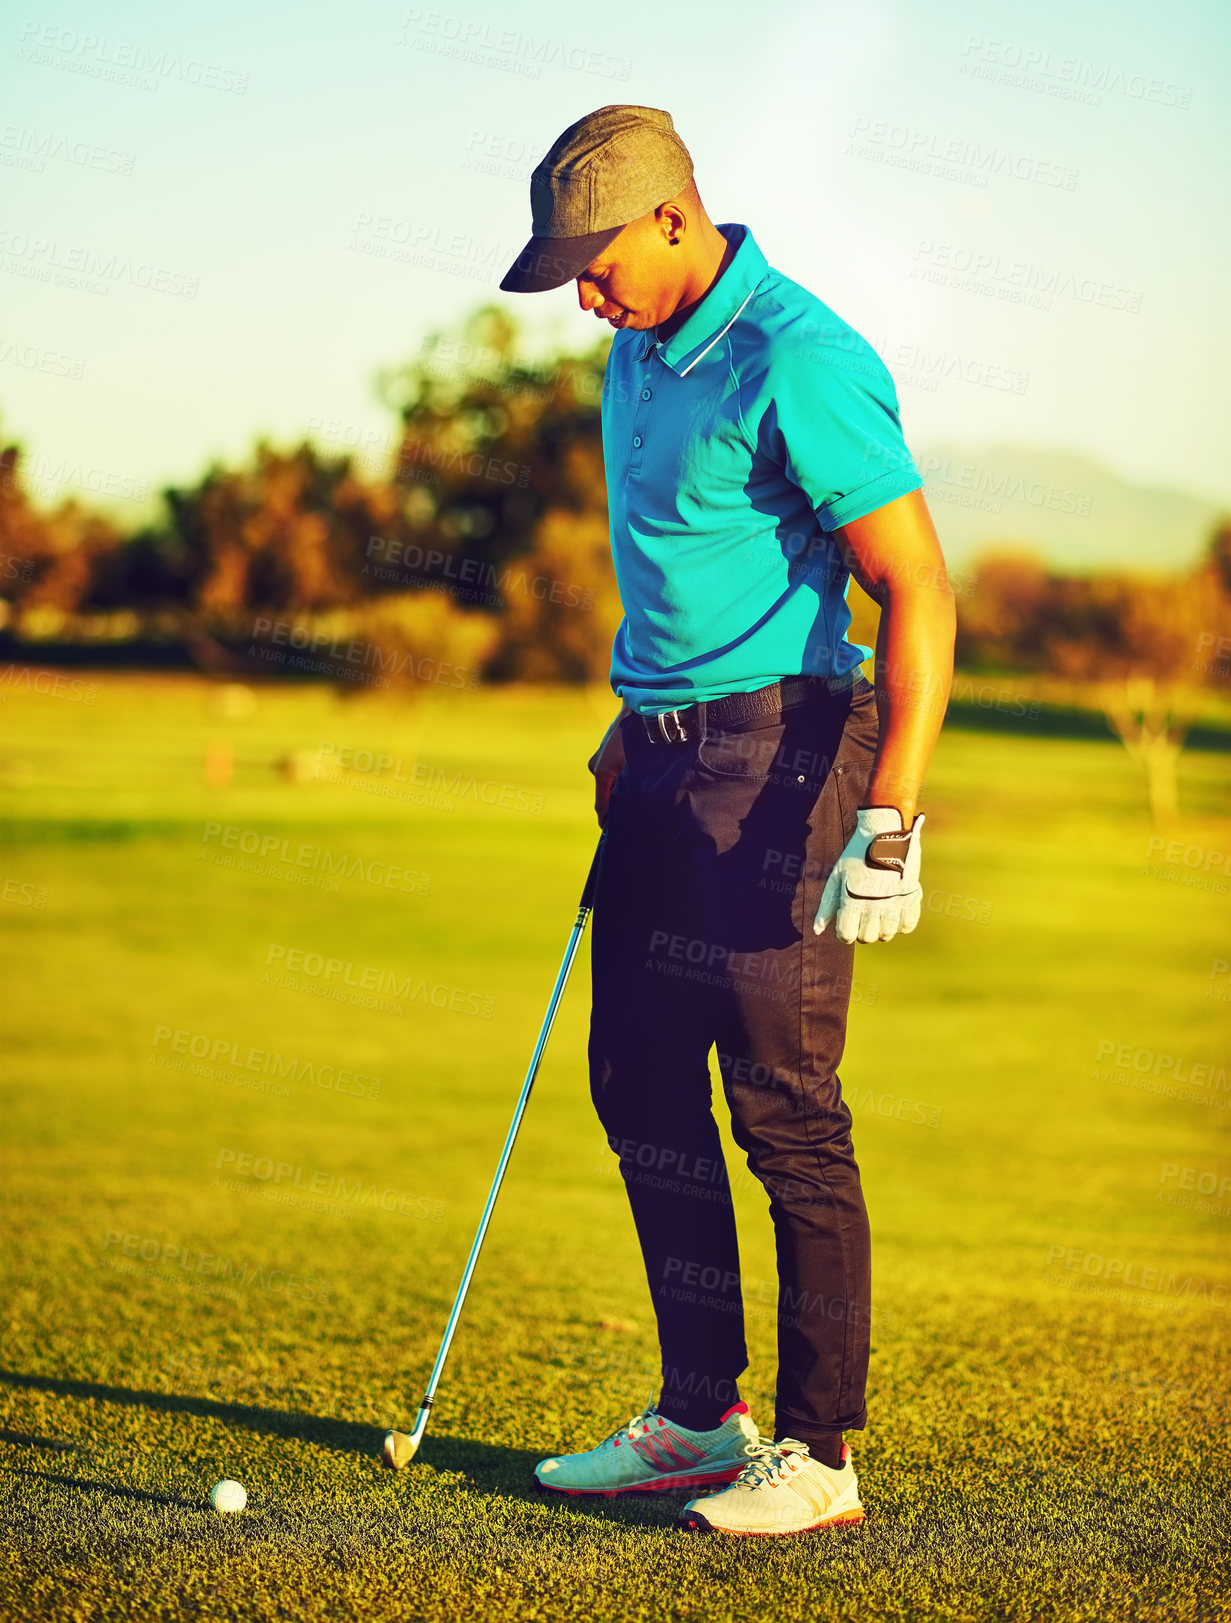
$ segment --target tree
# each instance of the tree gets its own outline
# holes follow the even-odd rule
[[[621,614],[609,549],[599,407],[608,339],[581,356],[560,356],[535,364],[523,351],[518,330],[505,312],[490,306],[476,313],[457,335],[433,334],[413,361],[380,377],[381,397],[401,412],[403,429],[391,477],[406,492],[403,511],[420,559],[437,554],[436,574],[459,582],[463,570],[481,586],[475,606],[498,607],[504,633],[484,671],[490,679],[589,681],[608,675],[611,644]]]
[[[1186,576],[1147,576],[1107,573],[1079,576],[1056,575],[1027,554],[991,555],[979,561],[973,602],[959,601],[958,662],[1045,671],[1083,685],[1129,753],[1145,770],[1152,818],[1158,824],[1178,815],[1177,764],[1185,737],[1205,705],[1201,689],[1225,677],[1225,667],[1197,658],[1201,649],[1220,646],[1219,626],[1231,634],[1231,526],[1217,527],[1201,564]],[[1231,635],[1220,642],[1231,649]]]
[[[228,626],[254,609],[311,611],[353,602],[366,594],[362,572],[371,536],[398,524],[397,493],[386,484],[366,484],[353,470],[350,457],[323,458],[307,443],[283,453],[261,440],[248,467],[232,470],[213,465],[196,487],[165,490],[166,518],[128,541],[95,580],[92,597],[99,604],[118,602],[147,607],[182,606],[213,627]]]
[[[121,545],[121,533],[105,518],[70,498],[47,510],[39,510],[33,503],[22,479],[20,447],[11,443],[0,450],[0,591],[11,606],[3,622],[17,636],[54,637],[69,616],[75,614],[89,597],[90,582],[100,560],[110,555]]]
[[[1152,676],[1127,677],[1121,686],[1109,685],[1104,703],[1106,718],[1130,755],[1146,772],[1151,819],[1156,828],[1172,821],[1178,816],[1177,766],[1183,742],[1196,716],[1190,711],[1181,712],[1175,686],[1159,688]]]

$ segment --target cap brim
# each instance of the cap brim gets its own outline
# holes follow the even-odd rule
[[[583,236],[564,238],[532,237],[499,284],[501,290],[518,293],[545,291],[562,286],[578,277],[592,261],[624,228],[618,226]]]

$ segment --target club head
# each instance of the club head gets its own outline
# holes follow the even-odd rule
[[[382,1455],[382,1464],[385,1469],[398,1470],[409,1464],[417,1451],[419,1444],[419,1437],[396,1430],[389,1430],[385,1436]]]
[[[399,1470],[409,1464],[416,1454],[426,1432],[431,1406],[430,1400],[426,1400],[421,1407],[413,1430],[410,1434],[391,1429],[386,1435],[382,1455],[382,1463],[385,1469]]]

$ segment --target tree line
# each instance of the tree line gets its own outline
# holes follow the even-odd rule
[[[447,661],[486,681],[602,682],[621,610],[609,554],[599,406],[607,339],[584,353],[535,362],[507,313],[487,306],[454,333],[433,335],[411,360],[380,375],[377,391],[396,422],[392,452],[377,463],[347,448],[328,455],[307,442],[285,451],[261,440],[244,467],[211,466],[193,487],[164,489],[160,515],[129,534],[75,499],[40,509],[25,488],[17,445],[0,453],[0,631],[10,658],[41,649],[124,650],[216,668],[277,674],[256,645],[278,625],[288,646],[359,639],[364,646]],[[958,664],[969,671],[1045,672],[1073,679],[1226,688],[1231,670],[1231,522],[1218,525],[1198,566],[1185,574],[1057,573],[1026,553],[985,556],[959,592]],[[869,641],[875,612],[853,587],[856,637]]]

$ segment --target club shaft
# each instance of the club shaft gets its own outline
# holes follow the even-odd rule
[[[421,1406],[416,1434],[421,1435],[464,1303],[496,1201],[565,987],[591,910],[603,840],[600,836],[578,910],[504,1143],[475,1237],[471,1248]]]

